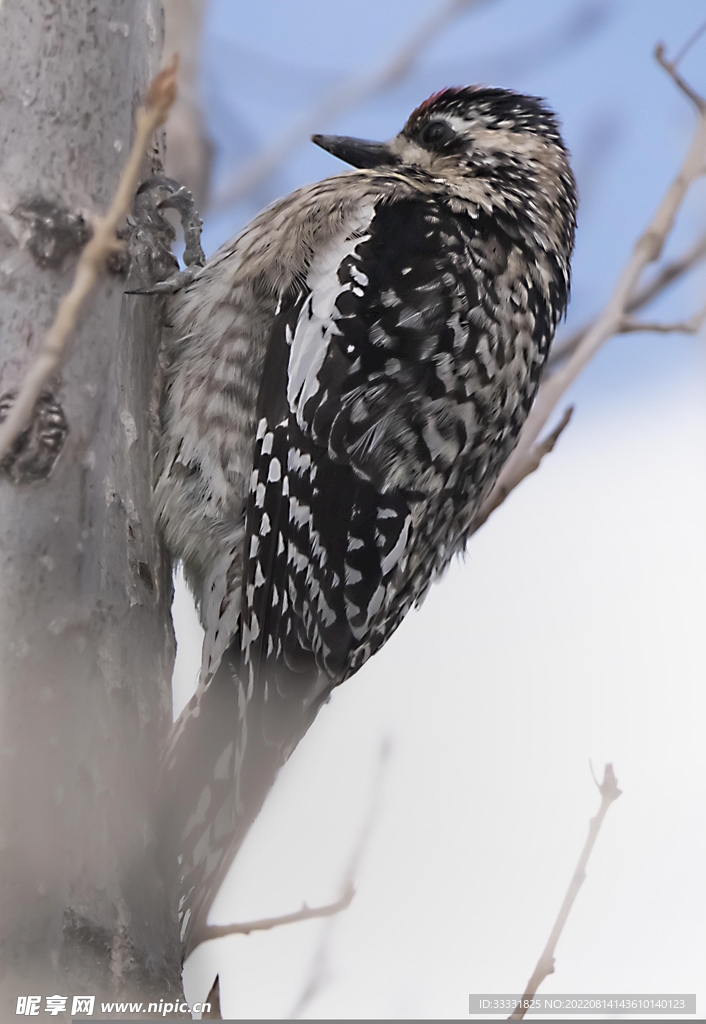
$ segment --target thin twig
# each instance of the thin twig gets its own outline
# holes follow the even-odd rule
[[[630,314],[644,307],[660,294],[671,284],[706,259],[706,235],[702,235],[685,253],[664,265],[649,281],[636,290],[626,307],[626,313]],[[548,361],[548,369],[552,370],[572,354],[596,321],[592,320],[554,345]]]
[[[678,86],[696,104],[699,114],[696,129],[678,174],[669,186],[650,223],[635,243],[632,254],[620,275],[612,295],[603,310],[588,329],[568,360],[541,385],[535,402],[521,433],[519,443],[506,463],[494,488],[479,511],[478,518],[482,523],[487,517],[487,509],[498,506],[498,492],[506,496],[534,469],[536,441],[560,400],[608,339],[619,333],[626,318],[626,312],[644,269],[659,258],[678,211],[690,186],[705,170],[704,159],[706,155],[706,103],[685,85],[676,71],[663,55],[663,51],[658,47],[656,53],[658,61]]]
[[[554,970],[555,960],[554,955],[556,947],[577,895],[586,877],[586,867],[601,826],[610,806],[621,794],[611,763],[605,765],[603,782],[598,787],[601,797],[601,803],[597,814],[590,820],[588,835],[564,899],[546,945],[540,957],[519,1003],[508,1019],[515,1020],[523,1019],[540,985]]]
[[[377,813],[382,789],[381,782],[385,765],[389,756],[390,744],[386,738],[381,747],[380,758],[380,768],[376,776],[373,799],[354,849],[345,870],[339,900],[317,907],[309,907],[305,902],[298,911],[273,917],[253,920],[248,922],[220,925],[207,925],[199,932],[198,945],[204,942],[237,934],[248,934],[252,932],[270,930],[281,925],[290,924],[316,918],[331,918],[349,907],[356,892],[354,883],[359,864],[367,845]]]
[[[384,65],[371,73],[348,81],[299,119],[272,144],[248,161],[215,195],[211,208],[221,209],[240,200],[258,184],[271,175],[294,149],[309,140],[312,133],[318,131],[353,107],[357,106],[403,79],[410,71],[421,54],[441,31],[460,16],[479,4],[482,0],[445,0]]]
[[[642,332],[647,333],[679,333],[694,334],[698,332],[706,319],[706,306],[685,321],[669,323],[655,321],[641,321],[630,318],[623,321],[620,326],[620,333]]]
[[[686,54],[700,37],[706,30],[706,21],[699,26],[687,41],[672,62],[673,67],[677,67]]]
[[[199,942],[204,942],[236,934],[248,934],[252,932],[270,930],[281,925],[295,923],[310,919],[330,917],[346,909],[351,903],[355,894],[355,887],[351,884],[337,901],[318,907],[309,907],[305,902],[300,910],[274,917],[255,920],[248,922],[223,925],[207,925],[202,931]]]
[[[0,429],[0,461],[30,420],[37,400],[43,389],[58,367],[68,340],[74,330],[79,310],[94,287],[109,255],[121,246],[116,237],[116,229],[129,209],[138,183],[143,158],[155,130],[164,122],[175,99],[178,62],[175,56],[170,64],[157,74],[150,85],[143,105],[137,110],[135,138],[111,205],[105,217],[95,217],[92,237],[83,250],[77,264],[72,288],[60,301],[54,321],[46,334],[44,345],[25,375],[14,403]]]

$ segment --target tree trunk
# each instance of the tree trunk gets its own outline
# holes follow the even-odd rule
[[[170,680],[174,646],[170,623],[171,579],[169,560],[156,539],[151,506],[151,472],[155,417],[154,375],[158,339],[156,302],[149,297],[124,297],[125,277],[107,274],[83,311],[67,360],[46,401],[51,430],[27,436],[22,456],[3,463],[0,484],[0,952],[2,1019],[15,1018],[18,996],[62,994],[70,1017],[73,995],[182,1001],[176,919],[161,881],[153,833],[153,796],[159,757],[171,719]],[[0,76],[0,394],[12,393],[42,342],[60,297],[69,287],[78,250],[88,235],[80,214],[91,216],[107,209],[131,142],[134,111],[160,61],[162,16],[160,0],[25,0],[0,6],[3,59]],[[69,430],[50,475],[46,475],[63,438],[62,412]]]

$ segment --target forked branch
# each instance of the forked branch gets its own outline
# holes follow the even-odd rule
[[[649,281],[638,288],[626,306],[626,313],[631,314],[643,308],[660,295],[673,283],[683,277],[706,259],[706,234],[700,237],[689,249],[680,256],[664,265]],[[550,371],[570,356],[577,348],[596,321],[591,321],[553,345],[548,362],[548,367]]]

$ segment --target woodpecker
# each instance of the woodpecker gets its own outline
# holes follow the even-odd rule
[[[176,725],[165,768],[170,843],[177,848],[181,923],[185,954],[198,943],[214,895],[277,773],[332,692],[380,648],[467,542],[478,510],[515,444],[536,393],[553,335],[567,305],[576,211],[575,184],[556,118],[541,100],[499,88],[461,87],[437,92],[415,109],[400,133],[386,144],[329,135],[312,140],[354,169],[295,191],[263,211],[170,300],[156,502],[160,526],[194,593],[205,633],[201,677],[196,694]]]

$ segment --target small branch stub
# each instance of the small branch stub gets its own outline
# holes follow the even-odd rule
[[[26,242],[26,246],[39,268],[59,270],[68,257],[79,252],[91,237],[91,229],[82,215],[74,213],[60,203],[40,195],[34,195],[19,202],[13,211],[13,216],[25,222],[29,230]]]

